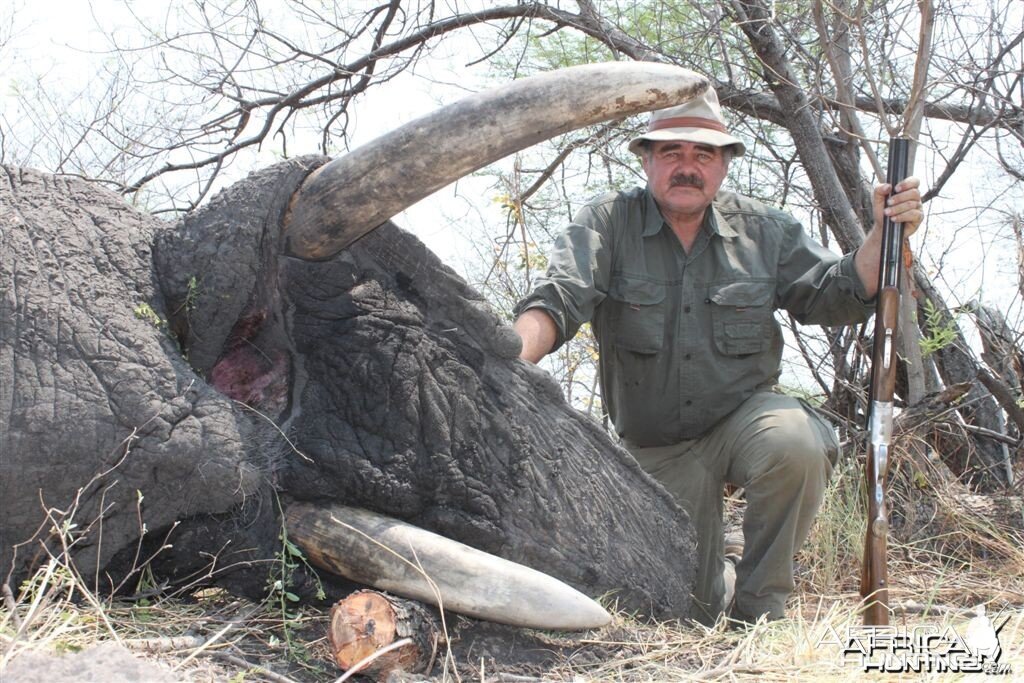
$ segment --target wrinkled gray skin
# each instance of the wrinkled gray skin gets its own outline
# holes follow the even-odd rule
[[[0,570],[22,577],[39,563],[41,547],[60,548],[43,511],[56,521],[74,514],[73,556],[82,574],[110,591],[159,545],[169,543],[153,564],[172,583],[219,583],[242,593],[259,593],[279,544],[279,502],[329,500],[379,511],[554,575],[592,596],[614,591],[620,607],[659,617],[685,617],[693,578],[693,534],[684,511],[591,421],[570,408],[546,373],[516,359],[519,341],[466,284],[414,238],[388,223],[330,260],[315,263],[281,255],[282,227],[289,200],[303,178],[325,159],[304,157],[266,169],[226,190],[173,227],[131,209],[115,195],[86,182],[6,167],[0,175],[0,479]]]

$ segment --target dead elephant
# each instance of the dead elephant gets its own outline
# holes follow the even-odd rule
[[[500,156],[568,129],[678,102],[707,87],[705,81],[671,66],[618,64],[550,74],[504,93],[480,95],[439,116],[427,117],[339,160],[298,158],[252,174],[172,226],[137,211],[109,192],[82,180],[4,166],[0,182],[0,510],[0,568],[9,581],[24,577],[49,554],[66,551],[100,590],[132,590],[131,574],[151,557],[154,571],[175,585],[216,583],[250,595],[265,590],[267,562],[280,548],[280,508],[292,501],[333,502],[378,511],[555,576],[591,596],[612,593],[620,607],[660,617],[686,617],[693,576],[693,534],[685,514],[597,425],[570,409],[549,377],[517,359],[518,339],[467,285],[414,238],[389,223],[358,240],[411,202]],[[551,106],[567,78],[601,79],[601,102],[571,112]],[[482,125],[514,125],[514,129],[480,134]],[[488,123],[496,103],[501,96],[502,122]],[[399,155],[404,164],[380,164],[380,156]],[[426,153],[449,138],[455,149]]]

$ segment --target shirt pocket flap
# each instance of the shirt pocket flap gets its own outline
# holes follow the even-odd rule
[[[713,303],[724,306],[730,306],[739,308],[761,306],[768,304],[772,296],[774,290],[772,282],[742,281],[737,282],[713,285],[709,288],[709,298]]]
[[[662,303],[666,297],[666,288],[664,284],[655,283],[642,278],[619,275],[613,278],[609,285],[608,297],[610,301],[611,339],[618,348],[641,354],[656,354],[662,349],[665,323],[665,311]]]
[[[714,341],[720,353],[727,356],[739,357],[762,353],[769,349],[772,339],[772,322],[773,308],[771,304],[774,291],[774,280],[745,280],[732,282],[710,284],[708,290],[708,300],[713,304],[711,312]]]
[[[612,279],[609,286],[608,295],[614,299],[642,306],[654,305],[660,303],[665,299],[666,293],[665,286],[645,279],[627,276],[620,276]]]

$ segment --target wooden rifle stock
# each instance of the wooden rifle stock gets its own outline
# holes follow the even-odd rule
[[[900,300],[900,288],[903,234],[902,223],[892,222],[887,215],[883,221],[883,231],[873,348],[870,397],[868,420],[869,443],[866,470],[868,497],[868,515],[860,591],[865,601],[864,623],[868,625],[887,625],[889,621],[887,555],[888,513],[885,498],[885,487],[893,420],[893,399],[895,387],[897,362],[896,345]],[[893,188],[908,175],[909,139],[893,138],[890,142],[887,181]]]

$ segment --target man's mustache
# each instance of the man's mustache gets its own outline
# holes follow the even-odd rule
[[[678,174],[672,177],[670,183],[671,187],[693,187],[697,189],[704,189],[704,181],[698,175]]]

